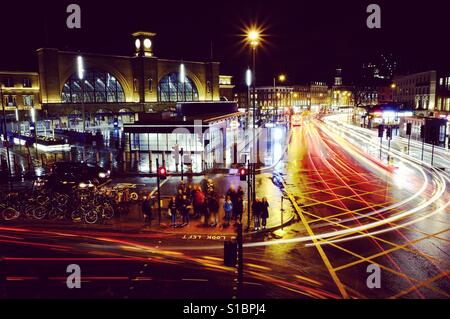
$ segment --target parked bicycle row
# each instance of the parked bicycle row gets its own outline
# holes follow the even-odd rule
[[[105,190],[98,188],[92,184],[81,183],[68,192],[61,192],[53,190],[48,190],[38,185],[31,189],[23,191],[5,192],[0,194],[0,215],[1,219],[7,221],[16,220],[20,218],[40,220],[46,219],[51,220],[71,220],[75,222],[83,222],[91,224],[100,222],[113,218],[117,205],[112,194],[107,194]]]

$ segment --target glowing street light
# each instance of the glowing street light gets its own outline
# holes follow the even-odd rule
[[[185,83],[186,75],[185,69],[185,65],[182,63],[181,62],[179,69],[179,74],[180,80],[179,78],[180,83]]]
[[[278,77],[278,79],[280,82],[284,82],[286,80],[286,76],[284,74],[280,74]]]
[[[246,71],[246,77],[245,75],[246,80],[246,84],[249,88],[251,86],[252,82],[252,72],[249,67]]]
[[[186,73],[185,66],[182,62],[179,67],[179,82],[183,84],[183,99],[185,102],[186,98],[185,86],[186,78]]]
[[[35,123],[36,119],[36,116],[35,109],[33,106],[30,110],[31,122],[34,123]]]
[[[247,34],[247,38],[251,46],[254,47],[258,45],[260,41],[260,34],[258,30],[254,29],[250,30],[249,30]]]
[[[82,56],[78,56],[77,59],[77,65],[78,77],[81,82],[81,86],[82,96],[81,100],[82,106],[82,118],[83,124],[82,122],[83,133],[84,133],[86,129],[85,125],[86,119],[85,109],[84,98],[84,63],[83,58]]]
[[[77,69],[78,77],[81,81],[84,77],[84,65],[82,56],[78,56],[77,59]]]

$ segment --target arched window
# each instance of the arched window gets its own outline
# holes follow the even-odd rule
[[[158,84],[158,97],[159,101],[164,102],[191,101],[198,101],[198,91],[195,85],[191,79],[186,76],[183,83],[178,72],[174,72],[164,76]]]
[[[84,103],[102,103],[125,102],[125,98],[123,88],[117,79],[109,73],[99,70],[87,70],[84,74]],[[77,74],[73,74],[64,85],[61,97],[63,103],[82,103],[82,80],[79,80]]]

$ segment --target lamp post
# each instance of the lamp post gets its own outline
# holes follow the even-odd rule
[[[250,229],[250,225],[251,221],[250,217],[252,198],[252,169],[251,162],[250,160],[246,160],[247,166],[247,191],[248,201],[247,208],[248,216],[247,233]],[[252,84],[252,73],[249,67],[246,72],[247,97],[247,113],[246,128],[248,133],[248,128],[250,127],[249,123],[250,117],[250,88]]]
[[[390,86],[390,87],[392,91],[392,95],[391,93],[392,97],[392,102],[394,102],[394,92],[396,88],[396,83],[392,83]]]
[[[182,87],[183,92],[182,97],[183,95],[183,101],[186,101],[186,93],[185,88],[186,76],[185,67],[183,63],[181,63],[179,69],[179,80],[181,84],[182,82],[183,89]]]
[[[247,89],[247,112],[246,125],[246,129],[250,128],[249,127],[250,115],[250,106],[251,102],[250,93],[250,88],[252,84],[252,72],[250,68],[247,68],[245,77],[246,81]]]
[[[33,124],[34,129],[35,147],[35,155],[37,161],[39,159],[38,150],[37,144],[38,146],[37,129],[36,110],[34,106],[34,100],[32,103],[32,107],[30,111],[31,115],[31,121]]]
[[[9,143],[7,135],[6,115],[4,102],[3,91],[3,84],[0,84],[0,95],[2,107],[3,117],[3,136],[4,142],[3,140],[4,146],[6,146],[7,159],[8,179],[11,184],[11,167],[9,149]]]
[[[257,158],[258,156],[256,148],[257,148],[256,143],[256,133],[255,129],[256,125],[256,49],[259,44],[260,40],[260,34],[258,30],[254,29],[248,31],[247,35],[247,39],[251,47],[252,54],[253,84],[253,101],[252,105],[253,121],[253,126],[252,130],[253,136],[253,157],[251,167],[252,165],[252,203],[255,199],[256,195],[256,190],[255,188],[256,184],[255,180],[256,180],[255,171]]]
[[[86,116],[85,112],[84,93],[84,65],[82,56],[78,56],[77,59],[77,63],[78,77],[81,82],[81,88],[82,94],[81,92],[82,98],[81,96],[82,110],[82,121],[83,121],[82,125],[83,133],[84,133],[86,128],[85,125]]]
[[[280,97],[280,93],[277,93],[276,90],[276,77],[274,77],[273,80],[274,93],[275,105],[275,119],[278,119],[278,108],[279,104],[278,101],[278,97]],[[284,74],[280,74],[278,77],[278,81],[281,83],[285,81],[286,80],[286,76]]]

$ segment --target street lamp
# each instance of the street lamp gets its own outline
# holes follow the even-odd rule
[[[249,117],[250,111],[250,103],[251,105],[250,98],[250,88],[252,84],[252,72],[249,67],[246,71],[245,80],[246,78],[247,92],[247,113],[246,128],[248,129],[249,125],[250,115]]]
[[[258,156],[256,148],[257,148],[255,126],[256,128],[256,49],[259,44],[261,37],[260,32],[256,29],[250,29],[247,33],[247,40],[251,47],[252,51],[252,59],[253,81],[252,80],[253,88],[253,101],[252,110],[253,116],[252,114],[253,120],[252,118],[253,124],[252,132],[253,144],[252,142],[253,147],[253,151],[252,170],[251,168],[252,176],[252,202],[254,202],[256,195],[255,188],[256,184],[255,171],[256,167],[255,163]]]
[[[186,76],[185,65],[182,63],[181,62],[179,69],[179,82],[182,83],[183,87],[183,100],[186,101],[186,95],[185,88]]]
[[[82,109],[82,118],[83,124],[82,122],[83,133],[84,133],[86,128],[85,125],[86,116],[85,112],[84,95],[84,65],[83,58],[82,56],[78,56],[77,59],[77,67],[78,79],[79,79],[81,83],[82,99],[81,97]]]
[[[32,101],[32,106],[30,110],[31,122],[32,123],[33,123],[34,130],[35,144],[35,152],[36,160],[38,160],[38,150],[37,143],[38,145],[37,130],[36,111],[34,104],[34,101]]]
[[[280,97],[280,94],[276,92],[276,79],[274,76],[273,81],[274,93],[275,109],[275,113],[276,119],[278,116],[278,97]],[[285,81],[286,80],[286,76],[284,74],[280,74],[279,76],[278,74],[278,81],[281,83]]]
[[[392,83],[390,86],[390,87],[392,91],[392,102],[394,102],[394,92],[397,86],[396,87],[396,83]]]

